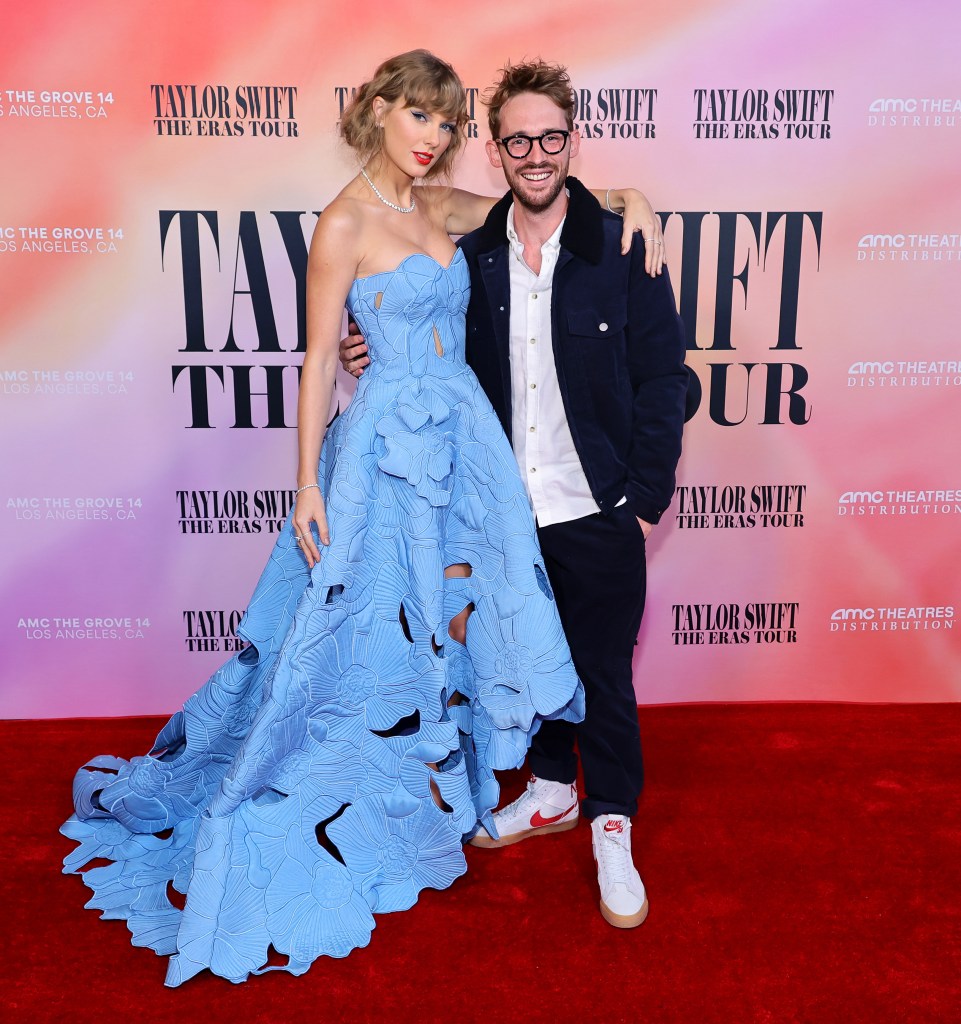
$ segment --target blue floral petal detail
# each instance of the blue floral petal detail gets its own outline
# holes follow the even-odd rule
[[[320,956],[342,957],[370,942],[375,914],[410,908],[424,888],[445,889],[467,869],[461,842],[481,824],[492,834],[499,791],[494,771],[519,765],[534,733],[546,719],[580,720],[585,703],[560,626],[519,470],[499,421],[464,359],[469,273],[460,251],[446,267],[422,253],[412,254],[393,271],[355,282],[347,300],[373,356],[352,400],[327,431],[317,472],[332,536],[317,565],[308,567],[289,522],[280,531],[237,633],[247,646],[219,668],[165,725],[147,754],[128,759],[102,754],[81,767],[74,781],[75,811],[61,830],[74,844],[63,871],[80,874],[101,917],[126,921],[133,943],[169,957],[167,985],[176,986],[207,969],[235,983],[274,969],[300,975]],[[466,646],[450,636],[450,621],[467,608]],[[469,575],[448,580],[445,569],[468,565]]]
[[[363,877],[363,891],[373,911],[384,912],[407,909],[414,904],[421,889],[426,887],[444,889],[467,870],[461,845],[461,833],[455,829],[447,816],[429,800],[422,800],[415,813],[400,817],[389,816],[383,798],[372,797],[353,805],[328,829],[352,873]]]

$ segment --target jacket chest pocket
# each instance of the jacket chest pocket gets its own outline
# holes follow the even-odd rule
[[[625,313],[605,313],[597,310],[583,309],[568,311],[567,316],[567,326],[571,347],[577,354],[584,373],[589,379],[604,378],[612,382],[626,371],[626,355],[624,349],[625,339],[626,317]]]
[[[621,339],[626,325],[626,315],[620,312],[607,314],[594,310],[572,310],[567,312],[567,325],[569,334],[578,339],[592,340],[600,342],[607,342]]]

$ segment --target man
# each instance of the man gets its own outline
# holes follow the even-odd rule
[[[492,210],[483,227],[460,240],[471,272],[466,354],[510,438],[533,505],[546,568],[577,670],[585,686],[587,712],[582,724],[546,721],[533,739],[528,762],[533,773],[523,796],[493,815],[497,836],[480,831],[471,844],[492,849],[578,825],[575,744],[579,748],[601,896],[600,913],[614,927],[635,928],[647,917],[648,898],[631,856],[631,820],[644,779],[632,668],[633,649],[643,612],[646,586],[645,541],[672,499],[687,390],[683,335],[668,276],[649,277],[644,270],[646,240],[636,239],[629,255],[620,255],[621,220],[606,211],[567,170],[581,142],[573,123],[574,95],[565,69],[540,62],[506,67],[489,100],[488,159],[504,172],[510,191]]]

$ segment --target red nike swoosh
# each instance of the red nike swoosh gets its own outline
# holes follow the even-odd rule
[[[543,817],[539,809],[531,817],[530,822],[532,827],[538,827],[551,824],[558,821],[576,807],[577,800],[572,805],[565,810],[554,816],[548,817]]]

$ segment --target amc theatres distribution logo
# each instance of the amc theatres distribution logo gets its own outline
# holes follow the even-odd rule
[[[901,265],[907,263],[961,263],[961,233],[921,232],[919,233],[865,234],[858,240],[857,257],[858,262],[884,263]]]
[[[239,85],[232,88],[222,84],[152,84],[150,88],[153,122],[156,134],[162,136],[295,138],[300,135],[295,110],[298,88],[290,85]]]
[[[867,123],[869,127],[956,128],[961,124],[961,98],[933,98],[899,97],[897,98],[878,98],[872,101],[869,107]]]
[[[672,606],[673,622],[672,640],[676,646],[707,645],[783,644],[797,643],[797,626],[798,602],[749,602],[743,605],[736,603],[708,604],[678,604]]]
[[[953,605],[929,607],[885,607],[839,608],[832,612],[830,619],[830,631],[848,633],[911,632],[931,630],[953,630],[955,623],[955,609]]]
[[[961,489],[931,489],[925,490],[909,489],[848,490],[838,498],[838,515],[850,518],[862,517],[887,518],[895,519],[907,516],[961,515]]]
[[[831,136],[830,116],[834,97],[833,89],[779,89],[773,92],[766,89],[729,89],[701,88],[694,90],[695,117],[693,123],[695,137],[699,139],[790,139],[829,140]]]
[[[884,388],[888,389],[961,387],[961,360],[941,360],[913,359],[909,360],[890,360],[880,361],[858,360],[850,364],[847,373],[847,388]]]

